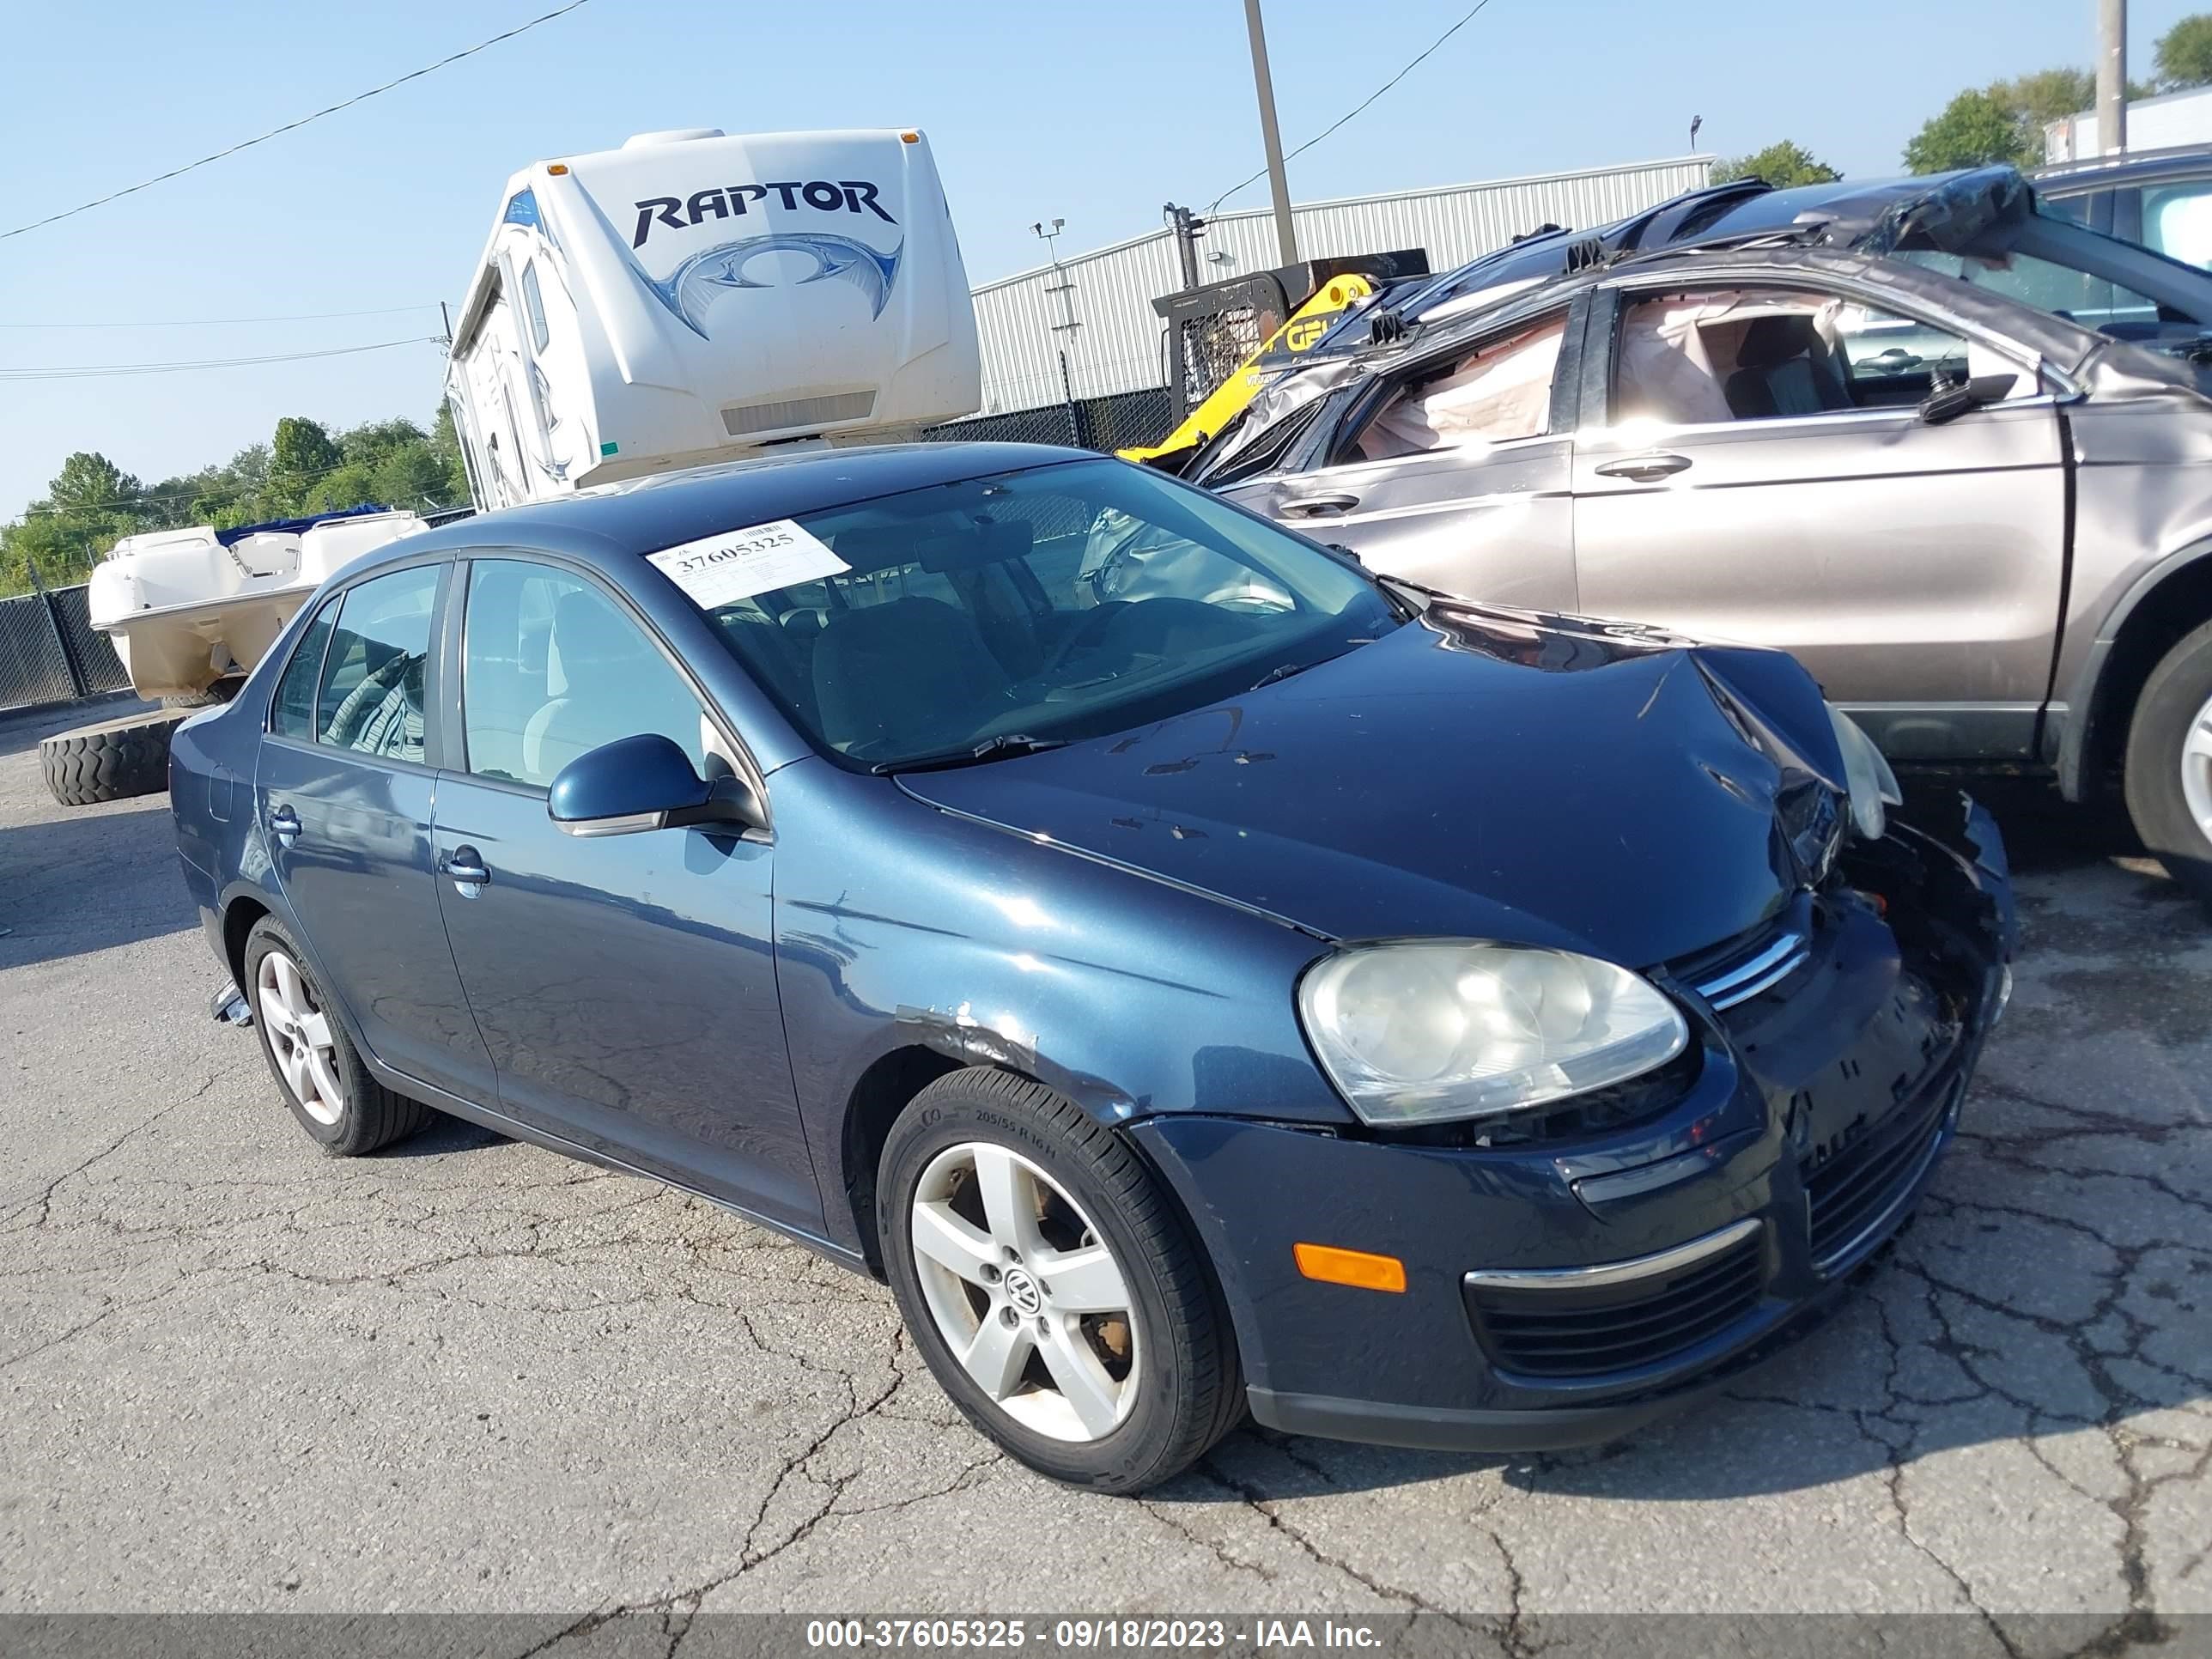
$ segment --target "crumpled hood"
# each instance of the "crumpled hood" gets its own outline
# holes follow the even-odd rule
[[[1825,871],[1843,830],[1842,758],[1817,686],[1787,655],[1756,648],[1701,646],[1650,630],[1439,601],[1426,616],[1371,645],[1258,691],[1116,736],[972,768],[900,776],[908,793],[937,806],[1211,894],[1336,939],[1459,935],[1557,945],[1641,968],[1702,949],[1756,926]]]

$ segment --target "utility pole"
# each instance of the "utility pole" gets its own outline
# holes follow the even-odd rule
[[[1259,0],[1244,0],[1255,80],[1273,202],[1280,264],[1286,266],[1297,263],[1296,240]]]
[[[1164,217],[1171,228],[1177,248],[1183,291],[1189,291],[1200,286],[1196,240],[1204,230],[1206,221],[1194,214],[1189,208],[1170,203],[1163,206]]]
[[[2100,148],[2105,154],[2116,155],[2126,149],[2126,114],[2125,0],[2100,0],[2100,40],[2096,76]]]

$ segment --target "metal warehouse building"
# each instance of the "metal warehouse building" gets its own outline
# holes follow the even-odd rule
[[[982,412],[994,415],[1162,386],[1162,325],[1149,302],[1182,286],[1172,235],[1165,226],[1140,236],[987,284],[974,290],[982,358]],[[1298,205],[1294,210],[1298,250],[1303,258],[1424,247],[1433,270],[1449,270],[1547,222],[1576,228],[1602,224],[1709,182],[1711,157],[1690,156],[1613,167],[1382,194]],[[1277,264],[1272,216],[1263,209],[1210,216],[1200,244],[1202,280],[1213,281]],[[1067,349],[1067,386],[1062,385],[1059,353]]]

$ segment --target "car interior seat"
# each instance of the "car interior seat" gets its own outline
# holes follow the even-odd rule
[[[842,750],[866,754],[884,750],[939,748],[980,727],[1007,700],[1008,673],[985,643],[974,622],[957,607],[933,598],[909,596],[854,608],[836,616],[816,643],[811,670],[825,740]]]
[[[672,684],[673,675],[645,638],[595,592],[579,589],[562,593],[555,603],[548,653],[546,684],[550,699],[532,714],[523,730],[521,758],[528,778],[545,782],[577,757],[607,742],[651,730],[674,736],[696,726],[696,711],[687,708],[656,706],[656,690]]]
[[[1793,313],[1758,317],[1747,325],[1738,349],[1735,368],[1724,385],[1729,406],[1738,418],[1752,419],[1811,415],[1854,407],[1848,380],[1837,349],[1820,331],[1811,314]]]

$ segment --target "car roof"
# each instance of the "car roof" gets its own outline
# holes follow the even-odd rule
[[[2057,198],[2118,186],[2175,179],[2212,175],[2212,146],[2186,145],[2048,164],[2027,174],[2040,194]]]
[[[834,508],[899,492],[1010,471],[1102,458],[1091,452],[1054,446],[987,442],[945,442],[818,449],[715,464],[588,488],[568,498],[506,508],[471,517],[379,550],[394,557],[455,548],[535,547],[595,556],[643,554],[720,532]]]

